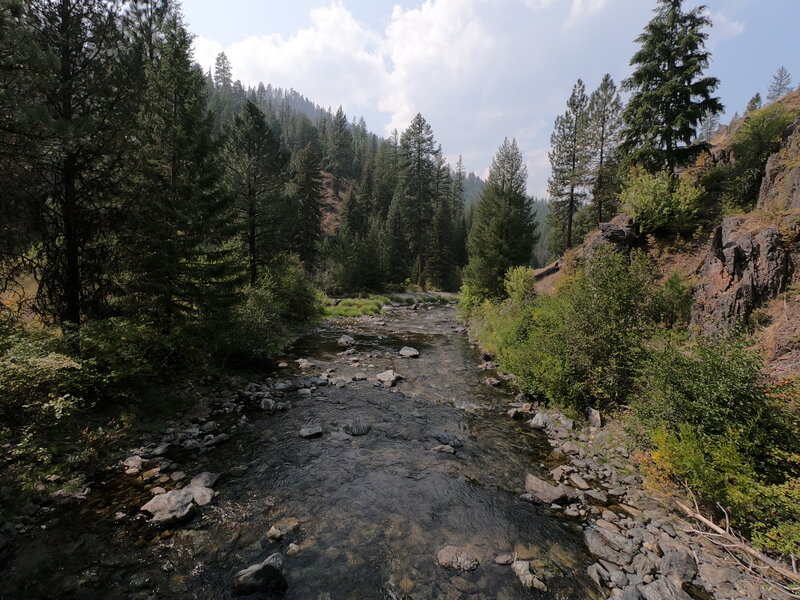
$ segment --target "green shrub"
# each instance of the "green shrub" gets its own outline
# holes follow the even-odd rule
[[[678,273],[672,273],[653,294],[652,303],[653,316],[656,322],[672,327],[679,324],[686,324],[690,321],[693,302],[692,287],[688,281]]]
[[[86,405],[85,398],[95,398],[102,383],[93,365],[89,362],[71,357],[64,347],[60,338],[53,334],[4,321],[0,360],[0,425],[7,427],[27,426],[36,423],[50,426],[84,409]]]
[[[643,170],[632,169],[621,195],[623,209],[638,225],[642,233],[686,233],[691,231],[696,224],[702,193],[701,189],[692,184],[686,176],[679,178],[676,182],[666,171],[653,174]]]
[[[324,298],[311,284],[308,276],[296,255],[286,255],[277,258],[269,264],[256,285],[245,290],[244,299],[233,311],[233,322],[227,325],[226,352],[238,356],[261,359],[280,349],[299,327],[320,316],[323,312]]]
[[[689,348],[679,345],[673,337],[664,336],[654,341],[648,360],[643,363],[639,380],[640,389],[633,402],[634,416],[649,435],[655,462],[671,476],[685,483],[707,501],[720,504],[729,512],[734,525],[754,534],[754,541],[762,548],[784,552],[800,550],[797,523],[800,518],[800,483],[798,476],[799,445],[795,434],[798,424],[781,406],[772,401],[769,390],[762,385],[760,357],[739,342],[717,340]]]
[[[521,266],[509,269],[506,273],[504,281],[504,287],[507,295],[510,301],[515,304],[526,303],[535,299],[536,295],[536,279],[534,274],[534,270],[528,267]]]
[[[768,158],[780,149],[787,128],[796,116],[788,111],[782,104],[773,104],[762,109],[749,113],[740,129],[734,134],[730,146],[734,161],[727,169],[726,182],[723,186],[723,205],[728,211],[749,210],[755,207]]]
[[[476,310],[477,334],[484,346],[494,346],[503,365],[516,374],[525,390],[540,395],[552,402],[579,408],[591,404],[607,405],[622,402],[633,385],[637,365],[643,355],[643,345],[652,325],[650,298],[655,272],[651,261],[642,253],[621,254],[602,246],[573,276],[565,278],[553,295],[535,297],[531,273],[523,271],[509,273],[508,284],[517,301],[482,305]]]

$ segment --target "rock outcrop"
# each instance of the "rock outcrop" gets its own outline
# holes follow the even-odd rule
[[[792,268],[789,251],[785,246],[777,228],[769,227],[753,230],[745,229],[746,221],[740,218],[733,217],[724,219],[722,225],[713,232],[708,251],[698,271],[700,281],[694,292],[693,323],[699,326],[705,334],[728,333],[740,320],[749,316],[755,308],[781,293],[791,280]]]
[[[765,174],[761,187],[757,207],[763,210],[772,210],[783,211],[800,210],[800,118],[787,128],[786,140],[780,151],[770,157],[767,163]]]

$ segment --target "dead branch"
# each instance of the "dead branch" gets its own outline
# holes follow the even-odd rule
[[[800,575],[784,567],[783,565],[748,545],[742,540],[720,527],[711,520],[703,516],[698,510],[694,511],[679,501],[675,502],[688,516],[698,521],[716,533],[717,537],[721,537],[730,544],[722,544],[726,549],[730,548],[734,548],[747,554],[757,559],[788,580],[800,585]]]

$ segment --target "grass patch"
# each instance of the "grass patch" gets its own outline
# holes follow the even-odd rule
[[[383,296],[375,295],[371,295],[365,298],[344,298],[333,304],[333,300],[329,299],[324,308],[324,318],[345,317],[356,317],[364,315],[374,315],[380,313],[383,306],[391,302],[390,298]]]

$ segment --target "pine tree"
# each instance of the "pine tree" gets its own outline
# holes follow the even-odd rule
[[[762,106],[762,99],[760,93],[756,93],[750,100],[747,105],[747,107],[745,111],[745,115],[760,109]]]
[[[717,114],[708,114],[700,123],[698,129],[698,134],[696,140],[702,142],[709,142],[716,133],[720,125],[720,121]]]
[[[791,91],[792,89],[791,75],[785,67],[781,66],[774,75],[768,90],[767,98],[767,102],[774,102]]]
[[[0,59],[9,69],[3,69],[0,103],[16,103],[0,120],[10,119],[11,130],[0,131],[4,152],[16,153],[18,162],[4,163],[2,167],[25,164],[17,183],[27,187],[10,189],[13,194],[24,191],[24,196],[17,196],[19,215],[34,218],[35,231],[28,230],[26,268],[37,280],[36,308],[40,315],[61,324],[65,331],[75,331],[84,319],[104,313],[113,288],[117,246],[114,242],[120,222],[115,195],[124,172],[126,147],[131,125],[132,97],[119,91],[136,86],[128,62],[131,52],[118,18],[118,3],[99,0],[32,0],[21,3],[5,2],[0,9],[0,19],[15,26],[0,42]]]
[[[510,267],[530,264],[533,248],[537,240],[536,225],[530,212],[530,200],[526,194],[527,171],[520,151],[515,140],[505,140],[494,156],[486,186],[477,204],[468,242],[469,260],[464,272],[464,284],[477,299],[500,299],[504,293],[504,275]]]
[[[417,285],[424,286],[426,275],[426,265],[425,260],[429,250],[430,227],[434,210],[435,185],[438,153],[431,127],[419,112],[401,136],[399,149],[400,159],[398,187],[402,196],[404,216],[408,225],[410,253],[414,258],[414,271]]]
[[[461,267],[465,266],[467,261],[467,227],[465,211],[465,191],[464,187],[465,177],[465,172],[462,157],[459,155],[452,183],[451,197],[452,199],[452,213],[453,227],[452,246],[451,250],[455,266]]]
[[[621,119],[623,106],[619,92],[610,74],[606,74],[597,90],[591,94],[588,107],[589,128],[594,156],[592,174],[592,198],[595,206],[598,224],[606,220],[610,213],[609,209],[618,191],[613,173],[614,169],[609,170],[609,161],[613,162],[617,148],[622,121]]]
[[[298,237],[297,244],[298,252],[302,261],[308,268],[316,253],[316,245],[320,241],[322,233],[321,229],[323,185],[320,162],[313,144],[309,143],[306,147],[297,154],[294,161],[294,175],[292,181],[292,192],[298,203],[299,210],[297,215],[298,223],[297,231]]]
[[[655,16],[636,40],[641,46],[630,61],[635,70],[622,86],[633,93],[624,111],[623,148],[632,162],[641,164],[653,172],[663,169],[674,175],[676,168],[691,162],[707,145],[703,142],[691,143],[695,137],[697,125],[708,115],[722,112],[724,108],[718,98],[711,96],[720,83],[717,78],[703,76],[703,71],[709,65],[710,53],[704,49],[708,35],[702,30],[712,24],[703,5],[687,12],[682,11],[683,0],[658,0]]]
[[[408,241],[406,233],[406,227],[402,213],[403,196],[398,190],[390,204],[381,239],[381,251],[382,261],[387,282],[394,285],[402,284],[408,276]]]
[[[436,155],[436,160],[433,195],[434,199],[434,208],[431,229],[431,237],[427,260],[427,279],[436,289],[447,289],[452,278],[453,272],[453,257],[452,253],[453,231],[451,188],[452,184],[449,169],[442,154],[440,145]]]
[[[217,149],[212,139],[212,119],[206,109],[204,74],[194,68],[190,37],[177,16],[172,16],[167,23],[164,42],[160,44],[158,60],[149,67],[144,102],[138,114],[136,146],[133,156],[135,172],[128,184],[127,229],[123,240],[128,253],[126,257],[127,278],[122,282],[132,311],[158,325],[167,333],[184,322],[214,318],[236,299],[239,277],[235,248],[229,243],[235,232],[230,204],[225,194],[221,193]]]
[[[340,106],[326,130],[325,163],[326,167],[334,176],[334,189],[338,192],[338,178],[348,176],[351,172],[353,157],[353,141],[346,115]]]
[[[589,103],[583,82],[579,78],[568,101],[566,112],[556,118],[555,129],[551,137],[551,150],[549,154],[552,172],[548,183],[549,193],[551,197],[551,218],[554,231],[564,230],[564,245],[567,249],[572,247],[573,239],[573,218],[582,203],[591,180],[592,141],[588,108]]]
[[[224,176],[227,191],[233,201],[244,236],[250,285],[256,285],[259,268],[266,261],[266,254],[261,246],[274,243],[272,239],[265,239],[265,227],[270,204],[279,201],[286,175],[287,155],[282,150],[279,141],[267,123],[264,114],[249,100],[243,110],[236,114],[226,129],[223,154]]]

